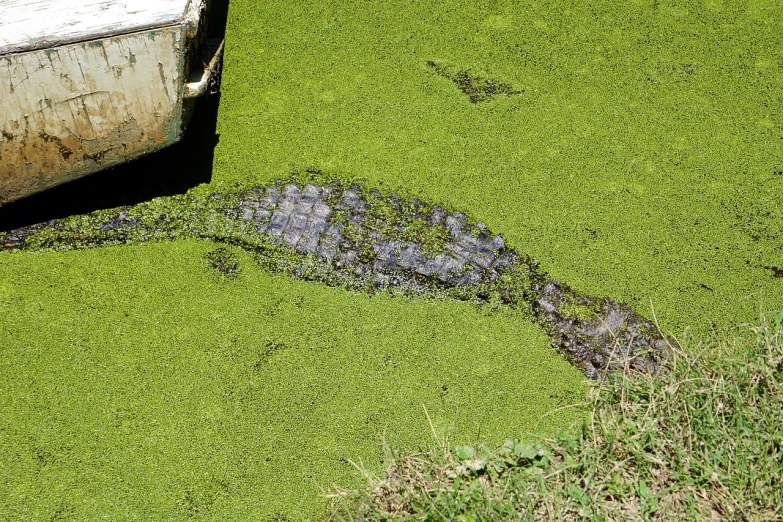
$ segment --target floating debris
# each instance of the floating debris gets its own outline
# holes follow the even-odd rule
[[[475,74],[469,69],[462,69],[437,63],[433,61],[428,61],[427,66],[434,70],[435,73],[454,82],[461,91],[469,97],[470,101],[474,104],[490,100],[498,95],[504,95],[509,96],[521,94],[523,92],[515,89],[510,85]]]
[[[413,199],[335,181],[327,185],[280,183],[267,187],[256,187],[233,194],[214,194],[204,197],[185,195],[158,199],[135,206],[67,218],[10,231],[0,236],[2,249],[22,251],[81,248],[102,245],[196,237],[239,246],[256,254],[261,266],[300,278],[367,291],[392,290],[411,295],[432,295],[521,308],[546,329],[555,347],[591,379],[601,378],[604,374],[628,369],[657,373],[668,356],[667,341],[655,326],[626,305],[611,299],[585,296],[548,277],[534,260],[508,247],[501,235],[492,234],[482,222],[470,222],[464,214]],[[227,275],[237,273],[236,259],[220,248],[208,256],[212,267]]]
[[[219,247],[207,253],[204,256],[208,262],[210,267],[226,278],[235,278],[240,271],[239,262],[235,254],[230,250],[224,247]]]

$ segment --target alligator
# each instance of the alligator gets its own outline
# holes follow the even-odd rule
[[[27,251],[50,249],[68,249],[193,237],[235,245],[254,253],[261,266],[299,278],[371,292],[392,291],[411,296],[432,296],[473,301],[495,307],[504,306],[518,307],[549,334],[553,347],[592,380],[623,372],[661,372],[670,358],[671,342],[655,324],[617,300],[584,295],[548,276],[534,259],[509,247],[501,235],[493,234],[483,222],[470,221],[466,215],[414,197],[409,198],[336,180],[327,182],[280,181],[231,193],[187,194],[154,199],[141,204],[49,221],[0,233],[0,250]]]

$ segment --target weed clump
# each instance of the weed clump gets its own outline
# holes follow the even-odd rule
[[[451,447],[447,439],[437,436],[438,446],[426,452],[392,456],[384,476],[378,479],[365,472],[366,484],[360,490],[336,492],[341,507],[330,518],[340,520],[639,520],[704,519],[774,520],[783,515],[783,432],[783,346],[782,311],[771,324],[763,320],[759,326],[745,329],[736,338],[721,337],[686,352],[674,345],[673,371],[655,377],[645,374],[619,374],[609,380],[594,385],[590,394],[591,411],[578,436],[529,442],[509,440],[499,448],[463,446]]]

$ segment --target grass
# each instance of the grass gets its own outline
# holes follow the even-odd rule
[[[430,521],[563,520],[779,520],[783,514],[783,431],[783,332],[780,312],[773,321],[718,336],[699,346],[676,347],[677,356],[671,372],[659,378],[630,374],[591,388],[590,411],[578,438],[543,439],[539,442],[508,440],[496,449],[459,445],[455,447],[433,430],[438,444],[424,453],[392,454],[386,472],[378,477],[359,466],[367,480],[361,489],[334,494],[344,506],[331,517],[338,520],[426,520]]]
[[[387,2],[266,2],[231,0],[218,131],[211,181],[192,190],[203,195],[272,180],[309,167],[390,190],[398,188],[473,214],[521,252],[537,257],[543,269],[582,292],[613,297],[645,313],[653,302],[664,332],[690,330],[694,340],[757,317],[758,302],[771,310],[783,307],[780,250],[783,178],[783,67],[783,7],[774,0],[675,2],[664,0],[599,1]],[[435,418],[455,422],[454,441],[499,445],[504,438],[563,431],[580,415],[576,409],[543,414],[581,399],[581,378],[548,348],[548,340],[535,327],[502,313],[490,316],[465,304],[361,296],[264,274],[242,253],[233,280],[208,266],[233,267],[232,257],[203,257],[215,247],[203,243],[173,242],[78,252],[0,256],[0,371],[4,384],[0,392],[0,513],[11,519],[81,518],[313,519],[326,509],[318,489],[338,482],[351,488],[349,459],[363,458],[369,470],[382,470],[381,432],[392,447],[411,450],[428,440],[421,405]],[[474,103],[453,79],[439,75],[428,63],[441,64],[482,91],[504,84],[515,92]],[[264,380],[251,369],[266,352],[274,363]]]

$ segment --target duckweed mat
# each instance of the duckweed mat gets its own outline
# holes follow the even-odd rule
[[[277,4],[263,7],[235,0],[229,13],[231,30],[227,44],[214,183],[203,191],[269,183],[294,169],[314,167],[339,176],[363,177],[363,186],[420,194],[475,212],[507,241],[540,262],[554,278],[590,295],[609,296],[649,316],[653,306],[665,332],[697,336],[758,318],[759,307],[772,311],[783,306],[783,281],[772,268],[783,268],[781,255],[783,172],[783,58],[783,6],[774,0],[704,1],[633,0],[628,2],[546,1],[339,3]],[[428,62],[508,85],[522,94],[499,95],[475,104],[451,79],[439,74]]]
[[[651,304],[664,331],[696,337],[758,318],[759,309],[782,309],[783,127],[783,7],[775,0],[511,2],[258,2],[231,0],[212,179],[187,195],[198,199],[268,185],[287,173],[312,167],[389,192],[403,192],[474,212],[509,245],[538,260],[550,276],[592,296],[607,296],[651,318]],[[565,428],[579,415],[568,409],[546,417],[543,412],[581,400],[580,374],[549,347],[550,338],[508,306],[475,308],[469,302],[398,298],[389,293],[357,293],[268,273],[240,247],[195,241],[171,241],[66,252],[0,253],[0,369],[4,382],[0,434],[1,512],[12,518],[132,518],[302,520],[317,518],[325,507],[315,483],[350,482],[350,466],[340,459],[374,456],[379,471],[381,425],[393,446],[413,448],[427,438],[421,402],[433,411],[445,384],[450,404],[433,416],[455,422],[456,440],[508,437]],[[517,90],[474,103],[454,80],[426,65],[430,62]],[[277,363],[275,376],[232,378],[257,363],[249,354],[265,354]],[[368,335],[375,347],[388,348],[399,373],[383,374],[380,355],[367,346]],[[239,414],[237,390],[266,385]],[[400,354],[415,353],[410,366]],[[280,313],[266,316],[279,300]],[[316,351],[326,356],[297,359]]]
[[[546,334],[509,308],[493,312],[466,302],[405,298],[384,292],[372,296],[258,270],[256,258],[238,247],[191,240],[62,252],[0,255],[0,381],[0,519],[5,520],[134,520],[314,520],[327,512],[328,502],[318,495],[336,484],[354,484],[352,461],[362,460],[373,469],[383,469],[383,439],[394,448],[417,448],[432,440],[423,406],[439,428],[449,426],[455,438],[501,443],[508,433],[550,433],[580,422],[582,411],[567,406],[584,401],[583,376],[564,360],[551,354]],[[236,266],[229,278],[219,267]]]

